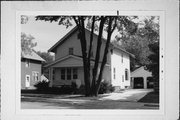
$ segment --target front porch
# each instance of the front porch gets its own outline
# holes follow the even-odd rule
[[[48,65],[45,67],[48,67],[49,71],[49,75],[50,87],[57,86],[55,87],[66,85],[72,85],[72,83],[76,83],[77,87],[81,87],[79,86],[84,85],[84,77],[83,62],[82,58],[78,56],[73,55],[69,55],[64,57],[60,59],[59,59]],[[105,66],[103,77],[104,80],[111,81],[110,66],[111,65],[107,64]],[[94,64],[94,61],[91,61],[91,66],[95,65]]]
[[[84,78],[83,72],[83,68],[80,66],[74,67],[70,67],[66,66],[68,67],[53,67],[49,68],[49,73],[50,71],[49,75],[50,81],[50,87],[55,87],[64,86],[68,85],[66,86],[72,85],[72,83],[74,83],[78,86],[76,87],[80,87],[83,83],[84,84],[83,78]]]

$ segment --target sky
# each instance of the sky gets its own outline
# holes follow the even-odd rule
[[[48,48],[49,49],[58,41],[67,33],[73,28],[73,26],[66,29],[66,27],[61,25],[58,25],[58,23],[54,22],[53,23],[41,21],[36,21],[34,17],[32,16],[30,16],[26,24],[21,24],[21,32],[23,32],[28,35],[30,34],[31,35],[35,38],[33,41],[33,42],[37,42],[37,46],[33,48],[37,51],[47,52]]]

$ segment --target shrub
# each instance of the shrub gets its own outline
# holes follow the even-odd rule
[[[36,87],[37,90],[40,91],[47,91],[49,88],[49,82],[44,81],[40,81],[33,86]]]
[[[85,94],[85,87],[86,86],[82,85],[77,89],[76,88],[75,94]]]
[[[115,87],[114,87],[111,85],[108,86],[109,92],[114,92],[115,91]]]
[[[113,87],[113,86],[106,82],[101,82],[100,88],[98,93],[101,94],[112,92],[116,89]]]

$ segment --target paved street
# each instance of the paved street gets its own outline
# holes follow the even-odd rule
[[[157,104],[151,103],[144,103],[136,102],[143,97],[148,93],[152,91],[153,90],[141,89],[133,89],[131,90],[127,90],[123,91],[120,93],[113,93],[100,95],[97,97],[85,97],[81,95],[55,95],[35,94],[23,94],[22,97],[22,104],[21,108],[24,109],[158,109],[158,108]]]

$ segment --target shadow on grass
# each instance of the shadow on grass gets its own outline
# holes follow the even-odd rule
[[[149,93],[139,100],[138,101],[138,102],[149,103],[159,103],[159,93],[155,92],[151,92]]]

